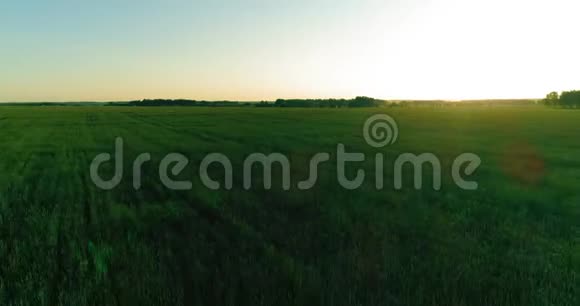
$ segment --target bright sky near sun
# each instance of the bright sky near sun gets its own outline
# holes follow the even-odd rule
[[[112,101],[151,98],[180,98],[218,100],[268,100],[280,98],[373,96],[377,98],[400,99],[536,98],[554,90],[580,89],[580,42],[578,38],[580,2],[576,0],[387,0],[380,1],[350,0],[241,1],[113,0],[89,1],[41,0],[0,0],[0,101]]]

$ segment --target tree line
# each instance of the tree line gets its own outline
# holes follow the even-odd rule
[[[328,107],[332,108],[351,107],[375,107],[382,106],[388,104],[387,101],[375,99],[370,97],[360,96],[353,99],[280,99],[276,100],[273,106],[278,107]]]
[[[333,108],[348,107],[375,107],[392,104],[389,102],[368,97],[361,96],[353,99],[279,99],[274,102],[268,102],[264,101],[256,103],[229,101],[202,101],[182,99],[148,99],[126,102],[113,102],[106,104],[112,106],[211,106],[216,107],[239,106],[274,107],[329,107]]]
[[[545,105],[554,107],[573,108],[580,108],[580,91],[576,90],[571,91],[565,91],[560,94],[557,92],[553,92],[549,93],[543,101]]]
[[[130,106],[212,106],[217,107],[222,106],[240,106],[245,103],[230,101],[202,101],[182,99],[143,99],[145,100],[133,101],[124,104]],[[119,103],[114,105],[120,105]]]

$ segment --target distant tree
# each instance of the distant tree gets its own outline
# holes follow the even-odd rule
[[[550,106],[555,106],[559,105],[559,100],[560,98],[558,93],[556,92],[550,92],[543,101],[545,105]]]
[[[349,106],[352,107],[373,107],[378,105],[377,100],[373,98],[362,96],[358,96],[360,97],[357,97],[351,102]]]
[[[260,102],[255,104],[256,107],[271,107],[275,106],[275,103],[271,103],[266,101],[262,101]]]

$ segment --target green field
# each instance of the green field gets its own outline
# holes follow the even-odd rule
[[[534,107],[432,107],[345,109],[102,107],[4,107],[0,108],[0,305],[487,305],[580,305],[580,111]],[[346,190],[336,182],[336,164],[321,164],[316,188],[300,192],[295,183],[308,177],[308,161],[317,152],[335,153],[340,142],[351,152],[365,152],[369,158],[382,151],[385,155],[385,189],[375,190],[373,160],[351,165],[347,172],[351,176],[360,165],[369,177],[358,190]],[[398,154],[434,152],[444,165],[442,190],[415,190],[409,180],[401,191],[392,187],[393,162]],[[243,158],[254,152],[286,154],[292,165],[292,191],[284,191],[276,178],[271,191],[257,184],[250,191],[243,188],[241,174]],[[120,185],[109,191],[99,190],[89,178],[89,164],[99,152],[113,153],[116,136],[124,137],[125,173]],[[197,172],[202,157],[215,151],[228,155],[234,166],[233,190],[211,191],[201,184]],[[361,131],[366,118],[377,113],[387,113],[397,120],[400,134],[397,143],[378,150],[366,144]],[[192,190],[171,191],[159,181],[158,164],[170,152],[182,153],[192,161],[179,177],[193,181]],[[472,177],[480,185],[477,191],[463,191],[451,182],[450,163],[462,152],[478,153],[483,163]],[[153,160],[144,166],[143,187],[137,191],[132,187],[131,163],[138,154],[150,152]],[[222,172],[218,167],[210,169],[216,179]],[[113,169],[105,167],[103,177]]]

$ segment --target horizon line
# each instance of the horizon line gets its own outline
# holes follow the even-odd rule
[[[213,100],[182,98],[151,98],[127,100],[80,100],[54,101],[0,101],[0,104],[15,104],[48,103],[123,103],[150,100],[163,100],[172,101],[179,100],[205,102],[229,102],[250,103],[271,102],[275,102],[278,100],[351,100],[357,97],[368,97],[380,101],[388,101],[399,102],[410,101],[427,102],[431,101],[444,102],[459,102],[482,101],[511,101],[540,100],[544,98],[537,98],[539,97],[531,98],[484,98],[462,99],[399,99],[388,99],[376,98],[368,96],[358,96],[351,98],[279,98],[272,100],[241,100],[219,99]]]

